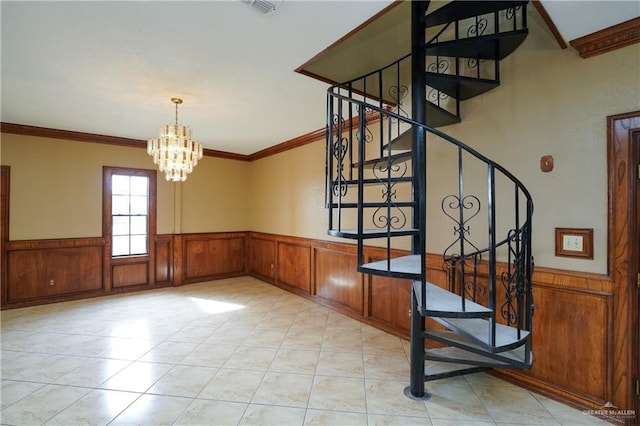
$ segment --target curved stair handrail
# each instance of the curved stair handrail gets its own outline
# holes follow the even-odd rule
[[[333,89],[342,87],[347,82],[331,86],[327,91],[329,96],[355,104],[391,118],[423,129],[450,142],[470,154],[474,157],[484,162],[493,166],[497,170],[514,182],[523,193],[526,194],[527,200],[532,201],[530,193],[522,182],[506,168],[459,140],[437,129],[409,118],[405,117],[387,109],[381,108],[376,105],[355,99],[346,95],[331,92]],[[392,65],[399,61],[395,61]],[[365,76],[372,75],[370,73]],[[354,79],[351,82],[358,80]]]

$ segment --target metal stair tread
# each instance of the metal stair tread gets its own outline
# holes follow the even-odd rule
[[[510,2],[504,1],[479,1],[475,2],[465,1],[452,1],[444,6],[426,15],[425,20],[425,27],[430,27],[444,24],[455,21],[491,13],[513,7],[513,5],[520,6],[528,3],[528,0],[524,1],[518,1]]]
[[[451,74],[443,74],[430,72],[426,72],[427,85],[461,101],[469,99],[489,91],[501,85],[498,81],[489,79],[482,79],[466,76],[459,76]]]
[[[413,127],[411,127],[401,133],[396,137],[392,139],[385,145],[383,147],[384,150],[388,150],[390,145],[390,150],[411,150],[413,143]]]
[[[460,117],[450,112],[427,100],[425,103],[426,107],[424,123],[429,126],[435,128],[460,123],[461,121]],[[384,151],[388,149],[390,144],[391,150],[406,151],[412,150],[413,144],[413,127],[406,130],[383,146]],[[410,153],[408,152],[402,154],[410,155]]]
[[[504,362],[514,366],[514,368],[527,368],[531,366],[532,362],[532,353],[529,354],[530,358],[528,364],[525,360],[526,345],[507,351],[497,353],[489,352],[483,347],[469,340],[462,336],[451,331],[436,329],[427,329],[424,336],[430,339],[447,345],[451,345],[459,348],[465,351],[477,353],[483,356]]]
[[[512,366],[510,364],[479,354],[467,351],[461,348],[449,346],[445,347],[435,348],[425,350],[425,359],[431,361],[436,361],[450,363],[454,364],[471,365],[488,368],[495,367],[507,368]]]
[[[398,153],[387,156],[366,160],[361,164],[365,168],[370,168],[372,169],[380,165],[391,165],[400,163],[408,161],[412,159],[412,152],[401,152],[403,153]],[[352,167],[359,167],[361,163],[354,163]]]
[[[419,280],[421,275],[421,259],[419,255],[408,255],[395,258],[363,264],[358,267],[359,272],[392,277],[412,279],[413,280]]]
[[[425,117],[424,124],[435,128],[449,125],[454,124],[462,122],[461,121],[460,117],[450,112],[427,100],[426,103]]]
[[[468,299],[464,299],[465,306],[463,310],[461,296],[441,288],[429,282],[425,282],[425,287],[426,293],[425,298],[426,306],[421,306],[421,302],[422,286],[420,281],[414,281],[413,286],[413,290],[417,298],[421,315],[433,317],[472,318],[489,318],[492,312],[491,309],[476,303]]]
[[[411,208],[415,207],[415,202],[411,201],[407,201],[405,202],[394,202],[390,203],[382,202],[366,202],[362,204],[362,208],[374,208],[391,206],[392,207],[407,207]],[[339,208],[358,208],[358,202],[344,202],[338,203],[326,204],[326,207]]]
[[[424,369],[425,377],[425,381],[437,380],[452,377],[484,371],[487,368],[474,365],[469,365],[437,361],[425,361]]]
[[[519,30],[454,40],[432,43],[425,46],[425,54],[435,56],[497,60],[501,60],[505,58],[517,48],[524,40],[528,33],[527,29]],[[496,53],[496,41],[499,45]]]
[[[417,234],[418,230],[413,228],[403,228],[399,229],[363,229],[362,235],[359,234],[357,229],[328,230],[329,235],[336,237],[355,239],[361,238],[365,239],[378,238],[390,236],[392,237],[413,235]]]
[[[455,318],[431,317],[436,321],[453,331],[462,335],[466,338],[493,352],[501,352],[513,349],[524,344],[528,340],[529,332],[524,330],[520,330],[520,337],[518,337],[516,328],[497,323],[495,325],[495,343],[491,345],[489,339],[489,321],[484,319],[476,318]]]
[[[389,182],[412,182],[412,177],[408,176],[399,177],[395,177],[391,176],[392,177],[376,178],[366,178],[362,180],[363,185],[383,185]],[[358,184],[358,180],[352,179],[348,180],[343,180],[342,182],[347,185],[352,185],[354,186]]]

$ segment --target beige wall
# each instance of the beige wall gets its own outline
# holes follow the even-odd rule
[[[184,183],[175,184],[179,187],[181,200],[181,231],[175,231],[184,233],[238,231],[245,231],[250,229],[249,212],[250,201],[246,191],[249,186],[249,175],[250,163],[243,161],[204,157]]]
[[[141,168],[155,170],[155,166],[144,149],[8,134],[2,134],[0,141],[0,160],[2,164],[11,166],[10,187],[10,240],[97,237],[102,236],[102,166]],[[203,159],[186,182],[178,184],[167,182],[162,173],[157,172],[157,233],[162,234],[185,232],[209,232],[247,230],[249,226],[247,219],[247,202],[246,195],[248,162],[207,157]]]
[[[327,229],[328,219],[324,203],[324,170],[325,154],[324,139],[298,148],[252,162],[251,167],[251,184],[249,193],[251,226],[254,231],[322,239],[327,239]]]
[[[534,199],[534,253],[537,265],[571,270],[607,273],[607,179],[606,116],[640,109],[639,62],[640,44],[582,60],[573,49],[562,50],[536,15],[532,12],[530,35],[518,50],[502,62],[500,87],[481,96],[461,103],[463,123],[441,129],[512,170],[531,191]],[[204,158],[186,182],[178,185],[168,183],[158,174],[158,233],[235,231],[247,230],[327,240],[327,214],[324,208],[324,141],[313,143],[249,163],[216,158]],[[11,240],[101,236],[101,182],[103,165],[154,169],[154,165],[143,149],[2,134],[1,164],[11,165]],[[554,253],[554,227],[576,227],[595,228],[595,256],[594,260],[578,260],[556,257]],[[556,168],[550,173],[540,172],[539,161],[542,155],[554,155]],[[429,173],[446,173],[444,168]],[[445,242],[447,236],[435,236]]]

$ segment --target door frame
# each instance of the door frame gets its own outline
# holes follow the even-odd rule
[[[630,270],[633,274],[635,285],[631,285],[631,290],[630,299],[633,303],[631,321],[632,340],[632,378],[635,382],[635,391],[632,396],[633,400],[632,408],[635,413],[635,424],[640,426],[640,331],[640,219],[640,129],[633,129],[630,133],[632,157],[631,172],[632,181],[630,183],[632,189],[633,200],[631,204],[631,221],[634,227],[630,231],[632,255],[630,259]],[[635,314],[632,313],[635,308]],[[635,245],[633,243],[635,237]],[[633,351],[635,347],[635,354]]]
[[[4,307],[6,300],[7,256],[6,246],[9,239],[9,207],[10,173],[10,166],[2,165],[0,168],[0,308]]]
[[[633,351],[633,343],[637,340],[639,310],[636,302],[638,297],[637,280],[637,249],[638,221],[634,217],[635,212],[636,182],[638,170],[635,162],[635,151],[633,141],[633,133],[640,130],[640,111],[607,116],[608,201],[608,274],[612,282],[614,319],[616,326],[613,330],[613,353],[610,361],[613,371],[614,385],[611,391],[611,399],[620,409],[631,410],[635,408],[638,413],[634,382],[640,373],[638,369],[638,351]],[[636,425],[639,418],[636,414]]]

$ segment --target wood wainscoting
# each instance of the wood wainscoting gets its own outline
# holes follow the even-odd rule
[[[2,244],[3,274],[1,305],[3,309],[30,306],[76,299],[206,281],[235,276],[246,275],[248,270],[246,266],[248,232],[223,232],[174,235],[157,235],[151,239],[149,255],[120,258],[111,258],[109,247],[104,238],[79,238],[40,240],[6,241]]]
[[[71,299],[80,295],[95,296],[105,292],[103,255],[105,243],[103,238],[84,238],[80,239],[17,241],[5,242],[2,247],[6,261],[5,279],[2,288],[2,307],[17,307]]]
[[[612,335],[620,319],[614,316],[612,282],[607,276],[537,267],[534,273],[534,300],[533,335],[534,365],[530,371],[496,370],[494,374],[554,398],[584,409],[600,409],[608,402],[615,403],[613,392],[615,382],[624,379],[615,375],[615,356]],[[263,233],[249,232],[249,252],[251,256],[249,274],[287,290],[331,307],[349,316],[403,338],[409,339],[409,313],[411,292],[410,281],[356,273],[355,245]],[[428,278],[432,283],[447,288],[449,276],[443,267],[442,256],[433,254],[428,256],[426,265]],[[375,261],[385,257],[384,249],[365,247],[365,261]],[[478,276],[479,286],[488,281],[488,268],[482,264]],[[498,303],[505,303],[505,296],[498,294]],[[505,265],[499,265],[498,275],[505,271]],[[394,255],[405,254],[398,250]]]

